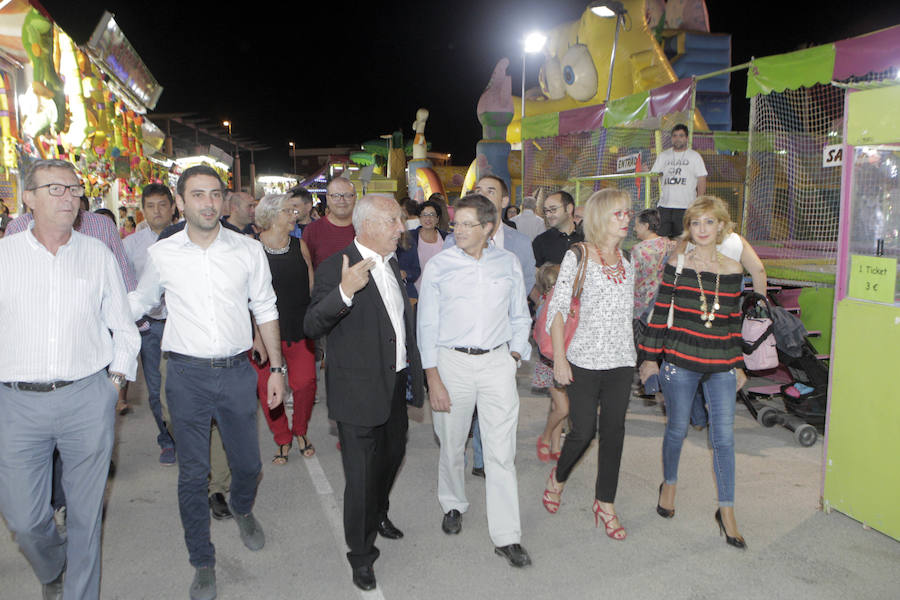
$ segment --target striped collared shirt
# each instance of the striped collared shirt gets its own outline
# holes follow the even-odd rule
[[[80,379],[109,366],[109,370],[124,373],[129,380],[135,379],[140,337],[130,313],[125,289],[113,255],[100,241],[73,231],[68,242],[53,255],[34,237],[30,227],[26,232],[0,240],[0,345],[0,381],[43,382]]]

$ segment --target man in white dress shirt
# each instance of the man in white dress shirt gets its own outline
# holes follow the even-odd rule
[[[16,342],[0,345],[0,512],[44,588],[44,598],[99,598],[102,502],[114,438],[115,405],[120,387],[135,377],[140,338],[129,312],[125,287],[114,256],[101,242],[72,230],[84,189],[71,163],[59,160],[36,160],[24,179],[23,202],[33,210],[34,222],[26,232],[0,241],[0,337]],[[50,501],[53,447],[57,447],[65,467],[61,480],[68,504],[67,541],[57,533]]]
[[[144,315],[141,324],[141,359],[144,377],[148,392],[148,402],[158,429],[157,442],[160,448],[160,464],[173,465],[175,461],[175,449],[174,442],[166,427],[160,402],[161,375],[160,370],[161,342],[166,316],[165,304],[161,304]],[[175,208],[174,198],[168,187],[157,183],[150,183],[142,189],[141,207],[148,226],[127,237],[123,241],[125,252],[132,270],[139,279],[142,274],[146,263],[148,248],[156,242],[162,230],[171,225]]]
[[[230,505],[245,547],[259,551],[265,544],[264,532],[252,513],[261,468],[257,426],[256,374],[247,359],[252,342],[250,311],[254,316],[273,370],[268,385],[268,402],[271,409],[282,403],[285,371],[281,355],[276,299],[271,282],[271,274],[262,246],[255,240],[222,227],[219,221],[225,188],[215,171],[206,165],[188,168],[178,181],[176,201],[186,220],[185,229],[151,246],[138,288],[128,296],[135,321],[158,304],[164,291],[168,313],[161,346],[168,356],[166,394],[179,457],[179,508],[191,564],[197,569],[190,590],[191,600],[210,600],[216,596],[215,551],[210,539],[210,515],[207,506],[207,477],[210,471],[210,423],[215,418],[222,437],[232,475]]]
[[[521,360],[530,357],[531,348],[528,338],[531,323],[521,268],[515,255],[498,247],[490,238],[497,221],[497,207],[484,196],[473,194],[460,199],[455,212],[456,247],[444,250],[429,261],[423,274],[417,315],[419,348],[428,383],[435,431],[441,442],[438,479],[438,498],[444,513],[442,528],[446,534],[457,534],[461,530],[462,514],[468,509],[464,480],[464,451],[473,412],[477,406],[485,458],[487,518],[490,536],[496,551],[515,567],[524,567],[532,562],[522,545],[516,470],[514,465],[519,404],[515,376]]]

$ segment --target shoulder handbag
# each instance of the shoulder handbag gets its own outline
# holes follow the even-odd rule
[[[586,276],[587,262],[588,264],[587,250],[584,243],[576,243],[571,248],[577,257],[578,262],[575,279],[573,283],[572,294],[569,310],[564,325],[564,345],[567,350],[577,328],[580,314],[580,297]],[[557,288],[554,287],[549,293],[536,318],[532,336],[538,344],[539,353],[552,361],[554,355],[553,351],[552,336],[547,330],[547,309]]]

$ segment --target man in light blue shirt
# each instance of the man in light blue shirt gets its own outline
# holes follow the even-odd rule
[[[461,528],[462,515],[468,508],[464,482],[464,451],[473,412],[477,408],[485,447],[486,501],[489,532],[497,554],[504,556],[513,567],[524,567],[532,562],[522,546],[516,471],[514,466],[519,402],[514,375],[522,359],[530,357],[531,348],[528,339],[531,322],[521,268],[514,255],[491,242],[491,235],[498,220],[497,207],[482,195],[469,195],[460,200],[456,209],[456,246],[443,251],[429,261],[423,274],[418,309],[418,341],[423,367],[427,377],[435,431],[441,443],[439,466],[438,495],[444,515],[441,528],[448,534],[457,534]]]
[[[492,175],[485,175],[478,180],[473,192],[488,198],[496,208],[498,217],[491,238],[497,246],[514,254],[518,259],[521,267],[526,295],[530,293],[535,283],[535,260],[531,240],[528,236],[502,223],[500,215],[510,202],[508,189],[505,182],[501,179]],[[456,237],[454,233],[445,238],[444,249],[456,245]]]

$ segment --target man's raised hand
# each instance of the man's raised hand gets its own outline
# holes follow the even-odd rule
[[[375,265],[374,259],[370,258],[365,259],[349,267],[349,258],[345,253],[342,257],[342,270],[340,286],[346,296],[351,297],[366,285],[369,279],[369,272]]]

